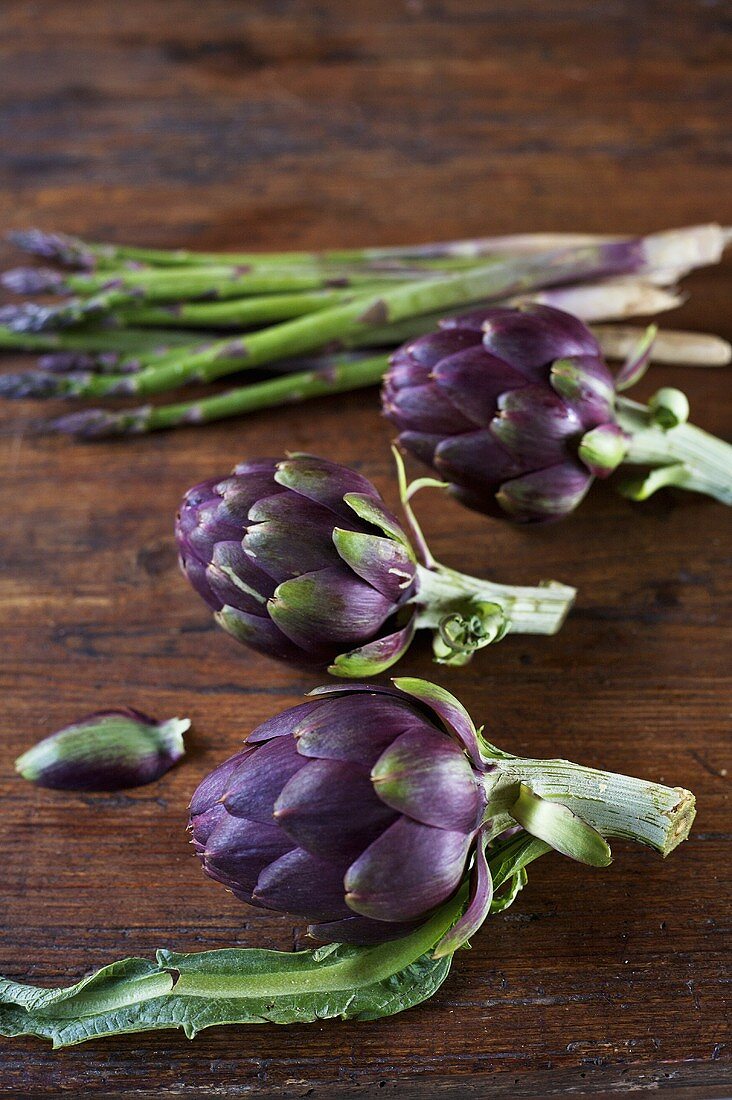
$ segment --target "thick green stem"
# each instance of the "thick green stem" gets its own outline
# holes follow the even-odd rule
[[[497,605],[501,610],[506,622],[505,633],[554,634],[560,629],[576,597],[576,589],[554,581],[543,581],[537,586],[516,586],[500,584],[466,575],[438,564],[428,568],[418,564],[419,588],[413,601],[421,606],[415,626],[436,629],[445,617],[460,608],[468,609],[473,601]]]
[[[667,855],[688,836],[695,814],[695,800],[692,792],[618,774],[580,766],[565,760],[544,760],[503,757],[492,762],[493,769],[486,774],[484,782],[488,798],[486,818],[509,816],[523,784],[541,798],[565,806],[604,837],[618,837],[639,842]]]
[[[618,422],[629,437],[628,450],[622,462],[654,468],[648,476],[628,481],[620,490],[633,499],[642,501],[664,485],[671,485],[709,495],[726,504],[732,504],[732,446],[690,424],[682,424],[666,430],[653,424],[647,407],[623,397],[618,397],[616,407]]]

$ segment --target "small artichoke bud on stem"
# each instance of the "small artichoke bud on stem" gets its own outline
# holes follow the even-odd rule
[[[283,460],[261,459],[239,465],[228,478],[210,480],[188,491],[177,516],[176,533],[182,571],[214,612],[217,622],[239,641],[270,656],[302,667],[351,678],[376,674],[390,667],[405,653],[418,629],[427,628],[435,632],[435,655],[442,663],[465,664],[474,651],[502,638],[508,631],[549,634],[559,629],[573,601],[575,589],[551,582],[534,588],[494,584],[444,567],[433,560],[410,505],[411,494],[430,480],[407,486],[400,457],[396,456],[405,526],[390,512],[373,484],[355,471],[309,455],[293,454]]]
[[[242,750],[205,777],[194,794],[189,812],[193,843],[205,873],[251,904],[298,915],[312,922],[310,932],[317,939],[368,945],[405,936],[451,898],[463,898],[455,921],[435,946],[436,956],[452,953],[476,932],[488,915],[509,905],[526,881],[523,864],[552,849],[581,863],[604,868],[612,859],[607,837],[633,839],[666,855],[687,837],[694,817],[694,797],[687,791],[561,761],[518,758],[489,744],[456,698],[428,681],[406,678],[387,686],[356,684],[316,689],[308,702],[281,713],[252,732]],[[510,876],[494,880],[491,868],[509,848],[528,853]]]
[[[507,631],[509,624],[503,609],[499,604],[474,599],[464,607],[447,613],[440,621],[434,636],[433,649],[437,663],[456,665],[467,664],[475,651],[501,639]]]
[[[641,500],[665,484],[703,492],[725,503],[732,503],[732,447],[687,424],[688,402],[679,391],[661,390],[646,409],[620,396],[620,392],[639,380],[648,366],[657,330],[651,325],[615,378],[610,372],[595,334],[578,318],[549,306],[528,302],[517,308],[489,308],[441,321],[439,330],[410,341],[392,355],[383,388],[383,411],[399,431],[398,441],[406,451],[433,469],[462,503],[477,511],[521,523],[551,522],[569,514],[580,504],[595,478],[607,478],[621,463],[652,466],[651,475],[633,482],[626,494]]]
[[[650,412],[650,418],[653,423],[666,430],[676,427],[688,421],[690,410],[689,402],[685,394],[676,388],[664,387],[655,393],[650,399],[648,405]]]
[[[15,766],[20,775],[39,786],[58,789],[89,791],[116,791],[144,785],[156,781],[184,755],[183,735],[190,727],[190,720],[175,718],[159,722],[133,709],[125,708],[97,712],[79,720],[40,741],[16,760]]]

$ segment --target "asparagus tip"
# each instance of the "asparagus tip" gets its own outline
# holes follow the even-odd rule
[[[67,435],[79,441],[95,441],[135,432],[134,419],[136,414],[148,412],[147,409],[131,410],[127,413],[118,413],[100,408],[92,408],[69,414],[43,422],[45,433]]]
[[[39,370],[48,373],[65,374],[76,371],[89,371],[94,370],[99,358],[84,352],[60,351],[39,356],[37,363]]]
[[[0,277],[0,282],[5,290],[18,294],[33,294],[56,293],[62,289],[63,283],[63,276],[54,270],[47,268],[18,267],[5,271]]]
[[[74,379],[74,375],[66,374],[61,379],[58,375],[40,370],[27,371],[0,375],[0,398],[10,399],[41,398],[49,398],[64,395],[67,391],[67,382]]]
[[[12,230],[8,232],[7,239],[21,249],[40,258],[53,260],[71,266],[94,267],[94,257],[86,250],[81,242],[68,235],[46,232],[37,228],[30,228],[23,230]]]
[[[25,307],[22,305],[8,304],[0,307],[0,325],[11,329],[19,316],[23,316]]]
[[[0,323],[15,333],[36,333],[59,327],[57,316],[58,310],[29,302],[25,302],[19,305],[10,305],[0,308]]]

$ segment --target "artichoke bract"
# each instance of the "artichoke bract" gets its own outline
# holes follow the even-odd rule
[[[418,627],[434,630],[436,657],[446,663],[463,663],[477,650],[511,631],[553,633],[559,628],[574,598],[575,589],[548,581],[535,588],[500,585],[459,574],[427,557],[422,565],[405,531],[370,481],[353,470],[313,456],[294,454],[282,460],[264,459],[241,463],[229,477],[209,480],[187,491],[177,518],[176,534],[182,570],[223,628],[241,642],[265,654],[308,669],[318,669],[349,677],[371,675],[391,666],[408,648]],[[403,497],[414,534],[416,523]]]
[[[120,708],[96,712],[61,729],[40,741],[16,760],[15,768],[23,777],[40,786],[57,789],[96,791],[115,791],[144,785],[156,781],[184,755],[183,734],[190,728],[190,720],[175,718],[159,722],[132,708]]]
[[[615,378],[604,361],[597,339],[581,319],[549,306],[528,303],[518,308],[487,308],[440,322],[440,329],[403,345],[391,358],[382,393],[384,415],[399,429],[399,444],[443,477],[458,500],[474,510],[524,523],[554,521],[567,515],[583,500],[595,477],[606,478],[623,462],[662,468],[663,472],[628,484],[626,495],[642,500],[662,485],[673,484],[712,495],[727,503],[732,502],[731,448],[698,429],[680,423],[673,413],[684,397],[675,390],[670,409],[646,408],[618,397],[617,391],[635,382],[644,371],[650,354],[650,339]]]
[[[580,767],[567,761],[521,759],[497,749],[483,738],[458,700],[432,683],[402,678],[391,687],[362,684],[317,689],[310,700],[264,723],[250,735],[243,749],[209,774],[194,793],[190,808],[191,837],[205,873],[251,904],[310,919],[310,933],[317,939],[366,944],[402,936],[470,880],[470,895],[461,917],[438,945],[438,954],[456,950],[505,899],[494,898],[488,861],[493,845],[520,831],[581,862],[603,867],[611,861],[606,836],[632,837],[666,854],[687,835],[694,813],[690,792]]]

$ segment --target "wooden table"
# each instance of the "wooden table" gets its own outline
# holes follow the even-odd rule
[[[131,242],[211,248],[348,246],[532,229],[642,231],[732,215],[721,149],[725,135],[723,10],[720,4],[629,0],[330,2],[191,0],[6,3],[0,12],[0,225],[54,228]],[[732,1040],[724,1000],[729,974],[729,700],[723,615],[728,588],[729,518],[720,504],[671,491],[637,507],[598,486],[574,518],[548,530],[513,530],[426,495],[419,508],[437,557],[461,569],[520,584],[548,575],[579,585],[578,607],[557,639],[509,639],[462,670],[437,670],[424,643],[410,653],[401,670],[438,679],[460,696],[497,742],[525,755],[554,755],[691,787],[700,801],[694,835],[669,861],[617,842],[613,867],[601,874],[552,856],[531,869],[530,884],[509,914],[488,924],[438,995],[419,1009],[378,1023],[212,1029],[191,1043],[175,1032],[104,1041],[57,1053],[35,1039],[3,1044],[0,1091],[29,1095],[530,1097],[660,1089],[669,1097],[730,1095]],[[177,572],[170,525],[182,490],[246,457],[303,448],[358,467],[395,503],[386,427],[372,391],[196,430],[89,447],[29,435],[36,404],[2,406],[2,691],[0,974],[40,984],[62,984],[123,955],[245,944],[291,946],[300,932],[292,921],[250,910],[202,877],[186,843],[186,803],[198,779],[263,719],[298,701],[314,680],[250,654],[218,630]],[[40,736],[94,708],[124,704],[194,719],[189,757],[155,786],[116,795],[74,796],[34,789],[13,774],[13,759]],[[655,369],[641,396],[660,383],[684,386],[699,424],[723,434],[730,390],[723,372]],[[690,279],[691,300],[672,322],[731,335],[729,266]]]

